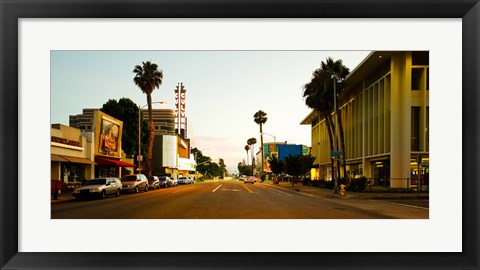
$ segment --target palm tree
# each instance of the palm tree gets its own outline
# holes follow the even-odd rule
[[[253,137],[249,139],[248,138],[247,143],[250,147],[251,145],[251,154],[252,158],[251,159],[252,171],[252,175],[254,174],[254,170],[255,166],[254,157],[255,152],[254,151],[254,144],[258,143],[257,142],[256,138],[253,138]]]
[[[250,150],[250,146],[247,144],[245,147],[246,152],[247,154],[246,165],[248,165],[248,151]]]
[[[149,62],[142,62],[142,66],[138,65],[134,67],[133,73],[135,73],[134,82],[141,90],[147,97],[147,101],[149,117],[150,138],[148,148],[147,156],[147,160],[148,176],[152,176],[152,157],[154,134],[154,128],[152,110],[152,93],[155,88],[159,88],[162,83],[163,77],[163,71],[159,70],[157,64]]]
[[[263,175],[264,165],[264,153],[263,138],[263,134],[262,125],[268,120],[267,115],[266,113],[261,110],[260,110],[254,114],[254,122],[256,123],[260,126],[261,144],[261,153],[262,151],[261,158],[261,172]]]
[[[334,108],[334,82],[336,87],[340,92],[342,89],[342,83],[338,80],[332,80],[332,75],[334,74],[341,80],[345,78],[349,73],[349,69],[343,65],[342,60],[335,61],[329,57],[324,63],[322,60],[320,68],[313,72],[311,81],[304,85],[304,89],[303,96],[304,96],[306,105],[318,112],[319,116],[324,118],[327,126],[331,153],[334,149],[333,141],[332,139],[335,132],[333,128],[333,122],[331,118],[332,111],[338,111],[338,103],[336,108]],[[346,177],[345,154],[345,147],[342,120],[340,114],[336,114],[340,116],[338,120],[339,124],[341,147],[343,154],[343,160],[344,174]],[[338,193],[338,177],[334,177],[335,183],[334,192]],[[333,158],[331,164],[333,172]]]

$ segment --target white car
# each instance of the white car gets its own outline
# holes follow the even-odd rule
[[[76,199],[97,197],[98,198],[104,198],[108,195],[115,195],[116,197],[120,196],[120,192],[122,189],[122,184],[118,178],[96,178],[94,179],[86,180],[82,187],[75,189],[72,194]]]
[[[255,177],[251,176],[247,176],[244,181],[245,185],[246,183],[250,183],[254,184],[256,181]]]
[[[180,176],[178,179],[178,184],[188,184],[190,183],[190,179],[188,177],[184,176]]]

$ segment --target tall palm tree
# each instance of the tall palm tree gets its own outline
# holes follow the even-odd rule
[[[267,114],[261,110],[258,110],[254,115],[254,122],[258,124],[260,126],[260,130],[261,148],[261,174],[263,174],[264,166],[264,153],[263,138],[263,134],[262,125],[265,124],[268,119],[267,116]]]
[[[251,159],[252,171],[252,175],[254,174],[254,170],[255,166],[254,157],[255,152],[254,151],[254,143],[255,145],[257,143],[257,139],[252,137],[253,138],[248,139],[247,142],[248,145],[251,146],[251,154],[252,158]]]
[[[154,128],[152,110],[152,93],[155,88],[159,88],[162,83],[163,79],[163,71],[158,69],[158,65],[149,61],[145,61],[147,62],[142,62],[142,66],[136,65],[133,71],[135,73],[134,82],[141,90],[145,95],[146,93],[148,107],[149,119],[150,138],[148,148],[147,156],[147,160],[148,176],[152,176],[152,156],[154,136]]]
[[[306,105],[319,113],[319,115],[325,119],[327,127],[331,152],[334,148],[332,138],[336,132],[333,128],[333,123],[331,116],[333,111],[338,111],[338,102],[337,104],[337,108],[334,107],[334,87],[340,92],[343,88],[342,81],[349,73],[349,69],[343,65],[342,59],[335,61],[329,57],[325,62],[321,62],[320,68],[313,72],[311,81],[304,85],[303,94]],[[345,156],[346,158],[342,119],[341,120],[341,115],[338,120],[339,124],[341,146],[343,157],[343,162],[344,176],[346,176]],[[338,193],[338,176],[334,177],[335,183],[334,192]],[[339,80],[331,78],[334,73],[339,79]],[[333,158],[332,160],[332,172],[333,170]],[[337,114],[338,117],[341,114]]]
[[[250,146],[247,144],[245,147],[246,152],[247,154],[246,165],[248,165],[248,151],[250,150]]]

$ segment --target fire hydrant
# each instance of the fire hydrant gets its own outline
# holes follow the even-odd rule
[[[345,196],[345,186],[346,185],[342,184],[340,186],[340,194],[341,196]]]

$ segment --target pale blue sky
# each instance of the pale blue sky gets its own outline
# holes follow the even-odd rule
[[[133,82],[133,68],[145,61],[151,61],[157,64],[164,74],[163,84],[153,92],[153,101],[167,101],[161,108],[174,108],[174,90],[178,82],[183,82],[187,90],[186,97],[186,112],[188,119],[188,134],[192,142],[192,147],[198,147],[205,155],[215,158],[223,158],[230,173],[234,173],[239,162],[246,158],[245,146],[248,138],[255,137],[258,141],[255,150],[260,146],[259,127],[253,121],[253,114],[260,109],[267,113],[269,119],[264,126],[264,132],[274,135],[277,141],[299,144],[311,145],[310,127],[299,125],[311,110],[306,106],[302,97],[302,86],[310,81],[312,72],[328,57],[343,60],[344,64],[352,70],[368,55],[369,51],[51,51],[51,122],[68,125],[68,116],[82,113],[82,108],[99,108],[110,99],[129,98],[138,105],[142,106],[146,104],[146,97]],[[264,142],[274,141],[271,136],[264,135]]]

